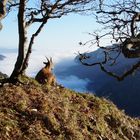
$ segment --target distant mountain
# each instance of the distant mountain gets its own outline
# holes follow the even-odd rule
[[[0,55],[0,60],[3,60],[5,57],[6,56]]]
[[[73,65],[68,65],[63,69],[62,70],[61,66],[63,62],[56,66],[58,71],[56,71],[56,75],[63,77],[70,76],[68,75],[73,75],[78,77],[82,79],[88,78],[90,81],[87,86],[87,90],[96,93],[96,95],[101,96],[108,98],[114,102],[118,107],[125,110],[127,114],[131,115],[132,116],[140,116],[140,92],[139,94],[140,88],[139,84],[140,82],[140,71],[138,70],[134,75],[130,75],[124,80],[120,82],[116,80],[116,79],[112,77],[107,75],[107,74],[100,70],[99,66],[88,67],[83,65],[77,61],[78,57],[76,57],[77,64]],[[132,65],[136,63],[139,59],[126,59],[122,54],[118,59],[116,65],[112,67],[106,66],[107,67],[112,71],[119,74],[123,72],[124,70],[129,69],[133,66]],[[94,56],[94,61],[98,61],[102,59],[101,53],[99,58],[97,54],[100,53],[100,50],[95,51],[97,52],[93,52],[89,53],[90,56]],[[90,63],[91,59],[87,61]],[[72,64],[70,63],[69,63],[67,64]]]

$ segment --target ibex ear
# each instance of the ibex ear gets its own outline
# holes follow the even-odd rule
[[[47,65],[49,63],[47,62],[43,62],[43,64]]]

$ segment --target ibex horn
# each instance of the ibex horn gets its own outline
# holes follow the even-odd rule
[[[47,61],[50,62],[48,58],[46,56]]]
[[[50,61],[52,64],[52,57],[50,57]]]

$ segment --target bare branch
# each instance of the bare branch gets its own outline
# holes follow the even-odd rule
[[[90,44],[90,46],[96,45],[96,46],[104,52],[105,50],[106,54],[102,58],[106,60],[104,64],[101,62],[94,63],[94,62],[90,64],[85,63],[86,59],[83,61],[80,60],[81,63],[87,66],[90,66],[99,65],[102,71],[113,77],[114,77],[119,80],[122,80],[130,74],[132,74],[140,65],[138,61],[138,63],[133,65],[131,69],[128,70],[120,76],[110,71],[106,68],[105,69],[105,64],[110,64],[110,66],[114,66],[117,61],[117,60],[121,54],[128,58],[139,58],[140,56],[140,4],[139,0],[121,0],[123,1],[117,0],[112,0],[109,2],[105,0],[101,1],[99,1],[98,7],[96,4],[96,14],[94,14],[96,18],[98,23],[103,26],[102,30],[100,30],[98,34],[97,31],[93,33],[89,33],[93,38],[84,43],[80,43],[80,45],[85,45]],[[110,42],[115,42],[115,47],[114,44],[110,46],[111,47],[102,45],[102,41],[106,38],[104,37],[108,37]]]
[[[116,78],[118,81],[122,81],[127,77],[135,72],[140,66],[140,61],[137,62],[137,63],[132,66],[132,68],[131,68],[125,72],[123,72],[125,73],[120,76],[112,72],[107,70],[101,63],[100,65],[102,71],[103,71],[112,77]]]
[[[104,50],[104,60],[100,62],[88,63],[83,61],[88,59],[91,58],[84,53],[85,54],[80,54],[79,52],[79,59],[82,64],[88,66],[92,66],[104,64],[106,63],[108,59],[107,54]]]

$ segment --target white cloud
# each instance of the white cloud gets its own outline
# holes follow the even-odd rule
[[[61,75],[56,75],[58,83],[59,83],[63,85],[68,88],[75,90],[79,92],[82,92],[87,91],[86,87],[88,84],[89,80],[87,79],[80,79],[74,75],[62,77]],[[48,54],[47,57],[53,57],[54,62],[57,64],[59,64],[59,67],[56,68],[55,71],[59,70],[59,68],[61,68],[65,69],[71,66],[76,65],[76,63],[74,61],[75,54],[71,51],[72,52],[67,53],[63,51],[64,52],[54,52],[53,56],[52,53]],[[46,61],[45,55],[44,54],[43,56],[41,51],[34,51],[32,54],[29,62],[29,66],[27,70],[27,75],[32,76],[30,77],[35,77],[36,73],[43,67],[44,67],[43,61]],[[0,61],[0,71],[10,76],[11,73],[14,67],[15,61],[16,63],[17,53],[13,53],[9,52],[10,53],[4,53],[3,55],[7,56],[6,57],[3,61]]]
[[[0,62],[0,71],[8,75],[10,75],[14,67],[14,66],[16,59],[16,53],[9,53],[5,54],[7,53],[2,54],[7,57],[3,60],[1,61]]]

